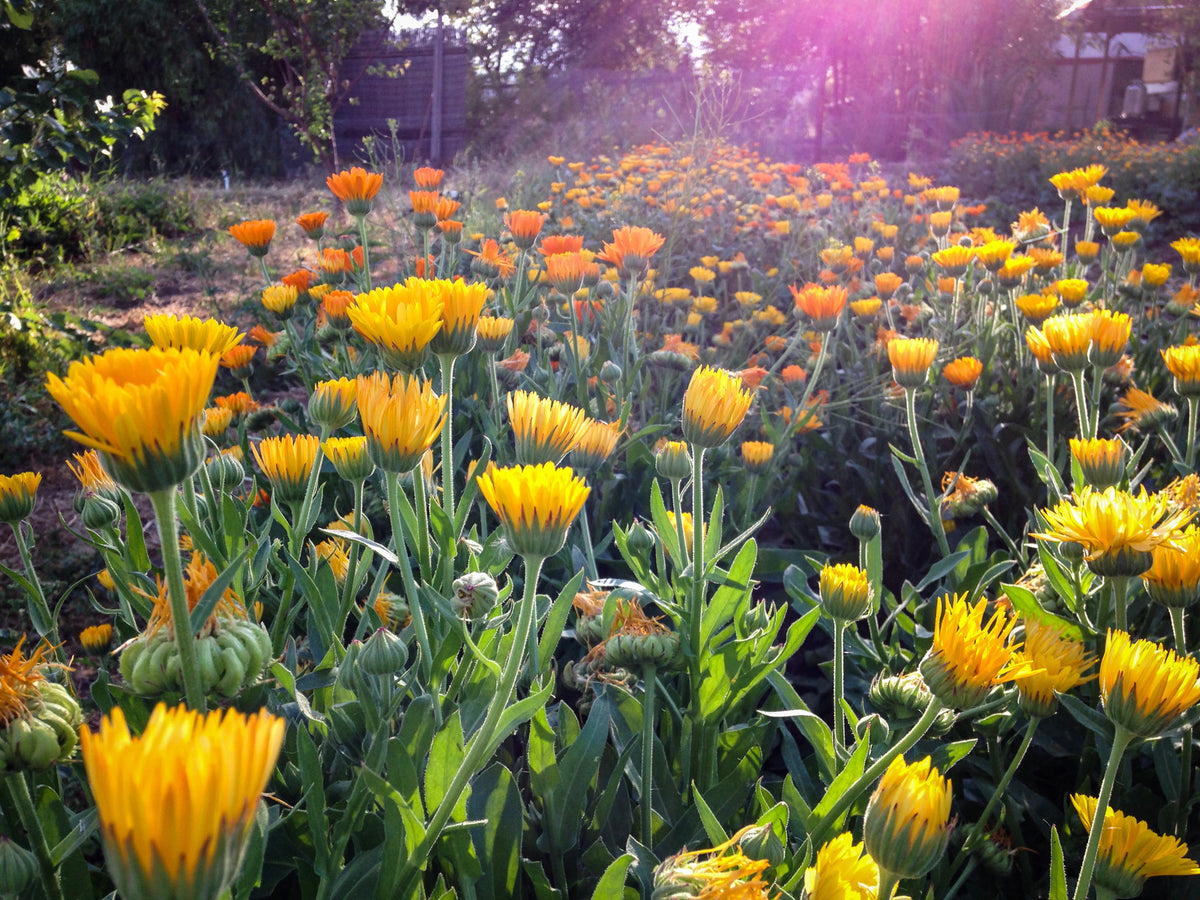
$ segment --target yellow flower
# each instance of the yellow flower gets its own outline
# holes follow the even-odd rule
[[[102,494],[108,496],[114,495],[120,490],[116,484],[103,468],[96,450],[89,450],[82,453],[73,453],[73,460],[68,460],[66,465],[79,482],[81,487],[86,495]]]
[[[432,279],[426,281],[428,288],[437,291],[442,301],[442,326],[430,342],[430,351],[436,355],[443,354],[457,356],[469,352],[475,345],[477,328],[488,293],[488,287],[482,283],[469,284],[462,280]]]
[[[1072,279],[1059,279],[1052,284],[1053,290],[1062,300],[1063,304],[1070,308],[1075,308],[1086,299],[1090,286],[1086,279],[1074,278]]]
[[[271,484],[273,494],[279,501],[291,503],[298,501],[304,497],[320,444],[319,438],[314,435],[290,435],[266,437],[252,447],[252,452],[262,472]]]
[[[685,440],[701,449],[717,447],[726,441],[742,422],[754,397],[754,392],[746,389],[738,376],[725,370],[702,366],[693,372],[683,400],[682,425]]]
[[[331,538],[312,545],[312,552],[316,558],[328,564],[334,577],[335,581],[338,585],[344,584],[349,568],[349,560],[346,541]]]
[[[1007,618],[998,608],[984,625],[983,618],[988,601],[982,599],[972,606],[967,603],[967,594],[939,598],[933,643],[921,663],[920,670],[931,691],[946,706],[964,710],[981,702],[994,685],[1013,679],[1028,668],[1014,661],[1010,638],[1017,620]]]
[[[270,286],[264,289],[261,295],[261,302],[264,308],[284,319],[289,318],[292,314],[299,295],[297,288],[293,285],[279,284]]]
[[[439,436],[444,425],[447,397],[434,394],[431,383],[402,374],[390,378],[386,373],[376,372],[371,375],[358,377],[358,406],[369,453],[375,465],[386,472],[396,474],[410,472],[421,462],[421,458]]]
[[[820,572],[819,585],[821,604],[827,614],[836,621],[845,622],[856,621],[868,613],[872,605],[873,593],[866,571],[848,563],[837,565],[825,565]]]
[[[1147,738],[1157,737],[1170,728],[1176,719],[1200,701],[1200,663],[1190,657],[1182,657],[1158,643],[1145,640],[1132,641],[1128,633],[1109,629],[1100,668],[1099,677],[1105,715],[1115,724],[1140,737]]]
[[[928,873],[944,853],[950,833],[951,784],[933,765],[929,757],[909,765],[898,755],[887,768],[868,803],[863,822],[863,843],[880,870],[901,878],[916,878]]]
[[[12,651],[0,656],[0,726],[6,726],[29,713],[31,703],[36,707],[39,703],[38,683],[46,681],[42,668],[45,662],[45,655],[50,648],[43,641],[28,658],[23,652],[24,636],[22,636]]]
[[[943,366],[942,374],[945,379],[953,385],[968,391],[974,390],[982,372],[982,362],[974,357],[968,356],[955,359]]]
[[[1131,388],[1120,398],[1120,405],[1125,408],[1118,410],[1117,415],[1126,420],[1118,430],[1122,431],[1131,430],[1142,432],[1148,432],[1173,419],[1178,415],[1178,411],[1171,405],[1158,400],[1147,392],[1136,388]]]
[[[93,656],[99,656],[105,652],[111,644],[113,633],[113,628],[111,624],[105,623],[84,628],[79,635],[80,642],[86,652]]]
[[[570,468],[560,468],[551,463],[500,468],[491,463],[486,472],[476,478],[480,492],[499,519],[506,539],[513,552],[524,557],[546,558],[555,554],[563,545],[568,529],[582,508],[590,489],[582,478],[576,477]]]
[[[755,441],[747,441],[742,443],[740,450],[743,462],[748,472],[752,475],[762,474],[769,469],[774,453],[774,446],[771,442]]]
[[[904,282],[903,278],[899,275],[891,272],[884,272],[874,276],[873,282],[876,290],[882,299],[889,299],[898,289]]]
[[[1172,242],[1171,247],[1180,254],[1184,268],[1188,273],[1194,275],[1200,272],[1200,238],[1186,237]]]
[[[1170,277],[1172,267],[1168,264],[1161,265],[1149,263],[1145,263],[1142,268],[1141,272],[1143,284],[1153,287],[1161,287]]]
[[[344,203],[349,214],[357,218],[364,216],[370,211],[372,201],[382,187],[383,175],[378,173],[369,173],[360,167],[353,167],[349,170],[332,174],[327,177],[327,186],[336,197]]]
[[[1048,318],[1042,325],[1041,331],[1050,349],[1054,363],[1067,372],[1082,372],[1089,363],[1088,353],[1092,342],[1092,323],[1090,314],[1082,315],[1059,315]]]
[[[1200,874],[1200,866],[1187,857],[1188,847],[1173,836],[1156,834],[1146,823],[1111,808],[1106,808],[1093,879],[1097,889],[1112,897],[1137,897],[1141,892],[1146,878],[1158,876],[1184,876]],[[1089,834],[1096,814],[1097,798],[1076,793],[1069,799]]]
[[[1115,365],[1121,358],[1131,335],[1132,321],[1127,314],[1099,308],[1090,314],[1091,342],[1088,353],[1088,358],[1092,365],[1102,369]]]
[[[614,451],[621,432],[620,422],[607,423],[591,419],[587,419],[576,444],[571,450],[571,461],[574,468],[584,472],[589,472],[599,467]]]
[[[231,887],[262,794],[271,775],[284,738],[285,722],[262,711],[250,717],[234,711],[201,713],[159,705],[140,736],[131,735],[120,707],[115,707],[96,733],[84,728],[81,738],[83,759],[100,820],[100,830],[110,874],[123,897],[191,897],[200,900],[214,900]]]
[[[357,412],[357,381],[346,378],[319,382],[315,385],[308,401],[308,413],[313,422],[327,433],[346,426],[353,420]]]
[[[1054,311],[1058,306],[1058,299],[1052,294],[1023,294],[1016,299],[1015,304],[1019,312],[1030,322],[1036,326],[1040,326]]]
[[[486,353],[497,353],[502,350],[506,341],[514,326],[513,319],[507,317],[481,316],[477,324],[478,344],[481,350]]]
[[[1024,618],[1024,634],[1023,646],[1014,654],[1014,658],[1028,663],[1028,668],[1013,678],[1018,691],[1018,704],[1029,716],[1046,717],[1057,711],[1058,695],[1096,677],[1095,673],[1085,674],[1096,662],[1087,652],[1082,642],[1054,622]]]
[[[805,314],[811,321],[811,327],[818,332],[829,332],[835,328],[841,312],[847,302],[847,289],[840,286],[823,286],[810,282],[800,289],[793,285],[789,286],[796,308]]]
[[[1174,545],[1163,545],[1152,550],[1152,566],[1141,576],[1148,595],[1156,601],[1168,607],[1181,608],[1193,604],[1200,596],[1200,529],[1195,525],[1191,525],[1178,534]]]
[[[0,522],[6,522],[14,525],[29,516],[33,511],[36,501],[36,494],[42,479],[41,473],[25,472],[10,476],[0,475]]]
[[[927,338],[896,338],[888,342],[887,349],[892,368],[894,380],[904,388],[913,389],[924,385],[930,368],[936,356],[939,345],[938,340]]]
[[[1188,344],[1190,345],[1172,346],[1160,351],[1165,364],[1173,377],[1175,390],[1183,397],[1191,397],[1200,396],[1200,344]]]
[[[965,247],[957,244],[942,250],[937,251],[932,254],[931,259],[942,271],[945,275],[956,278],[962,276],[972,264],[976,256],[976,250],[971,247]]]
[[[1114,207],[1101,207],[1092,208],[1092,215],[1105,235],[1111,237],[1124,229],[1126,225],[1137,217],[1137,213],[1133,209]]]
[[[882,305],[882,299],[876,295],[872,297],[851,301],[849,304],[851,310],[856,317],[864,318],[872,316],[878,313]]]
[[[1069,442],[1072,456],[1080,466],[1085,480],[1090,487],[1099,490],[1119,485],[1125,474],[1125,467],[1128,456],[1128,449],[1121,439],[1084,439],[1072,438]]]
[[[101,463],[112,478],[130,490],[149,493],[176,486],[196,471],[205,456],[200,426],[219,363],[215,355],[190,349],[114,349],[85,361],[72,362],[64,380],[50,373],[46,388],[80,429],[65,434],[98,451]]]
[[[686,896],[706,900],[769,900],[768,884],[760,875],[771,866],[767,859],[750,859],[740,845],[740,841],[756,826],[747,826],[716,847],[683,852],[666,860],[654,871],[654,894],[666,897]]]
[[[976,248],[976,257],[987,270],[993,273],[997,272],[1009,258],[1016,248],[1016,242],[998,239],[988,241]]]
[[[236,327],[224,324],[212,319],[201,320],[191,316],[177,317],[170,314],[147,315],[144,319],[144,326],[153,344],[164,349],[173,348],[206,351],[219,357],[240,343],[244,336]]]
[[[365,481],[375,469],[369,453],[366,436],[353,436],[327,439],[321,445],[325,455],[331,462],[340,477],[353,483]]]
[[[526,391],[513,391],[507,395],[507,405],[510,424],[515,436],[517,462],[521,465],[536,465],[547,462],[557,464],[577,444],[588,422],[587,414],[576,407]]]
[[[1077,241],[1075,245],[1075,251],[1077,256],[1084,262],[1089,262],[1095,259],[1099,253],[1099,243],[1094,241]]]
[[[415,371],[424,361],[428,345],[442,328],[444,300],[442,292],[421,279],[411,278],[403,283],[357,295],[347,313],[356,331],[376,347],[387,366],[406,372]]]
[[[853,842],[853,835],[845,833],[828,842],[818,851],[814,864],[804,872],[804,892],[808,900],[876,900],[879,877],[878,867],[870,855],[864,853],[864,844]]]
[[[1031,533],[1033,537],[1054,542],[1074,542],[1083,545],[1089,568],[1098,574],[1108,576],[1131,576],[1143,573],[1151,565],[1151,553],[1156,546],[1174,543],[1174,535],[1193,517],[1189,512],[1170,512],[1166,497],[1148,495],[1143,487],[1136,495],[1110,487],[1099,493],[1086,486],[1083,491],[1042,513],[1047,525],[1047,531]]]

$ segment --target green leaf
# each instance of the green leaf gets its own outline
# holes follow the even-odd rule
[[[323,876],[333,875],[329,870],[331,851],[329,840],[329,826],[326,820],[326,798],[324,788],[324,775],[316,746],[305,727],[291,729],[296,736],[296,748],[301,781],[305,785],[304,804],[308,827],[312,840],[314,870]]]
[[[480,900],[507,900],[518,895],[516,886],[519,873],[524,826],[522,798],[511,772],[500,763],[495,763],[473,779],[467,805],[468,814],[471,819],[484,820],[484,827],[471,830],[479,858],[487,861],[482,879],[475,884],[475,891]]]
[[[597,883],[592,895],[592,900],[614,900],[614,898],[623,898],[625,894],[626,875],[630,866],[634,859],[633,854],[625,853],[614,860],[607,868]]]
[[[465,753],[465,740],[459,711],[455,711],[435,735],[425,771],[425,804],[427,809],[435,810],[445,797],[454,777],[463,761]],[[459,821],[466,819],[466,807],[469,785],[456,800],[452,817]]]
[[[549,665],[553,658],[554,651],[558,644],[575,596],[578,592],[583,580],[584,573],[581,569],[567,582],[551,605],[544,624],[539,644],[539,659],[544,661],[543,665]]]
[[[863,773],[870,745],[870,741],[862,741],[857,746],[843,769],[830,785],[822,799],[813,810],[813,816],[819,821],[830,811],[847,790],[854,786]],[[853,805],[852,803],[836,821],[832,822],[827,830],[833,832],[840,830]]]
[[[1003,583],[1000,586],[1001,591],[1010,601],[1015,609],[1025,617],[1054,624],[1055,627],[1077,640],[1083,640],[1083,632],[1078,623],[1065,619],[1046,610],[1042,607],[1033,593],[1020,585]]]
[[[226,589],[242,571],[242,567],[252,548],[248,547],[241,552],[209,586],[189,615],[190,625],[193,635],[198,634],[211,614]]]
[[[1067,900],[1068,897],[1063,853],[1056,826],[1051,825],[1051,852],[1049,900]]]
[[[916,591],[921,591],[930,585],[940,580],[955,570],[959,563],[969,555],[968,550],[954,552],[932,565],[921,582],[916,585]]]
[[[700,817],[701,823],[705,831],[706,837],[711,846],[717,846],[727,841],[729,837],[698,788],[693,793],[695,804]]]

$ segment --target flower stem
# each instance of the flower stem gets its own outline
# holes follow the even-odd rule
[[[349,550],[349,562],[346,579],[343,588],[336,626],[339,637],[343,636],[355,596],[355,584],[357,580],[357,569],[360,555],[359,550],[360,545],[356,542],[351,542]],[[362,512],[364,497],[364,480],[358,480],[353,485],[354,495],[353,528],[356,534],[360,534],[362,525]]]
[[[1082,369],[1070,372],[1076,398],[1077,414],[1080,439],[1095,437],[1090,432],[1090,419],[1088,413],[1086,388],[1084,382]]]
[[[700,724],[701,711],[699,707],[699,687],[702,679],[700,652],[702,610],[706,593],[704,575],[704,551],[703,542],[704,530],[703,467],[704,448],[693,445],[692,523],[691,552],[692,586],[688,617],[689,633],[689,642],[691,713],[696,726]]]
[[[895,758],[916,744],[933,723],[936,717],[943,707],[942,703],[935,697],[918,720],[900,740],[877,760],[851,785],[844,791],[831,808],[810,832],[809,839],[811,848],[818,848],[823,844],[828,831],[840,818],[883,773]]]
[[[431,647],[417,589],[413,575],[399,504],[400,485],[399,481],[400,475],[396,473],[386,473],[385,478],[387,484],[388,504],[393,534],[393,543],[397,557],[401,560],[400,571],[419,648],[422,656],[421,666],[426,679],[431,678],[433,660]]]
[[[446,398],[445,420],[441,437],[442,463],[443,509],[453,523],[455,514],[455,499],[453,453],[453,376],[455,357],[449,354],[440,354],[438,358],[440,366],[441,381],[440,386],[442,395]]]
[[[365,215],[357,216],[358,220],[360,244],[363,251],[363,268],[365,283],[365,291],[370,292],[372,288],[370,264],[370,254],[367,233],[366,219]]]
[[[584,505],[580,510],[578,518],[580,522],[586,565],[586,577],[592,579],[598,578],[598,571],[596,566],[594,549],[585,501]]]
[[[642,725],[641,742],[642,746],[641,775],[642,780],[640,802],[642,831],[641,840],[646,849],[653,850],[652,811],[653,789],[653,751],[655,716],[656,682],[656,667],[648,664],[643,671],[643,682],[644,694],[642,707]]]
[[[908,426],[915,457],[921,474],[929,508],[929,526],[936,539],[943,558],[949,556],[950,551],[940,513],[940,504],[934,491],[918,428],[915,407],[915,388],[905,388],[905,395]]]
[[[1188,412],[1188,424],[1187,437],[1184,455],[1184,465],[1189,472],[1194,470],[1197,428],[1197,418],[1200,411],[1200,397],[1187,396]]]
[[[844,633],[847,622],[834,618],[833,675],[833,700],[834,728],[833,733],[835,764],[835,775],[841,771],[841,760],[845,745],[845,713],[843,708],[844,686]]]
[[[900,877],[896,874],[884,868],[879,868],[879,878],[878,889],[876,894],[877,900],[891,900],[895,890],[900,881]]]
[[[1115,627],[1122,631],[1128,631],[1126,602],[1128,576],[1112,576],[1107,580],[1111,583]]]
[[[32,561],[31,553],[23,532],[21,522],[10,522],[26,578],[32,589],[27,592],[31,603],[35,609],[34,623],[40,635],[48,641],[56,654],[61,643],[57,623],[48,607],[44,592]]]
[[[1135,735],[1120,725],[1116,725],[1112,746],[1097,799],[1094,816],[1089,829],[1089,836],[1073,900],[1083,900],[1087,897],[1099,848],[1101,834],[1121,758]]]
[[[200,679],[183,575],[176,515],[176,488],[171,488],[148,493],[153,507],[161,544],[174,632],[184,683],[187,706],[203,714],[206,708],[204,691]]]
[[[63,900],[64,896],[57,869],[52,860],[51,849],[31,797],[25,774],[21,772],[11,772],[5,777],[4,782],[38,862],[43,889],[48,900]]]
[[[483,723],[468,743],[464,757],[426,826],[424,836],[403,863],[396,883],[398,889],[392,896],[408,898],[410,887],[440,836],[470,779],[485,761],[492,748],[502,716],[511,699],[532,629],[536,604],[536,587],[543,559],[536,557],[524,557],[525,577],[524,594],[517,611],[517,621],[507,659]]]

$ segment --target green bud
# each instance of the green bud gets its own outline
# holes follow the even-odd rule
[[[395,674],[406,664],[408,657],[407,648],[402,640],[386,628],[380,628],[364,642],[357,656],[356,665],[359,670],[369,675],[381,676]]]
[[[494,578],[486,572],[468,572],[456,579],[452,585],[453,593],[451,600],[452,605],[459,614],[468,619],[485,617],[498,600],[499,588]]]
[[[0,836],[0,896],[25,896],[37,876],[38,870],[37,859],[33,853],[4,836]]]
[[[877,510],[865,505],[859,505],[852,517],[849,524],[851,534],[860,541],[869,541],[878,535],[881,530],[880,515]]]
[[[121,516],[121,508],[114,501],[98,496],[87,497],[83,503],[82,520],[86,528],[92,531],[103,531],[115,526]]]

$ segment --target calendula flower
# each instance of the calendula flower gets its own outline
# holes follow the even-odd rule
[[[1172,242],[1170,246],[1180,254],[1185,271],[1192,276],[1200,272],[1200,238],[1190,237],[1184,237]]]
[[[855,843],[851,834],[845,833],[828,842],[818,851],[814,864],[804,872],[804,892],[808,900],[876,900],[879,877],[878,867],[862,843]]]
[[[504,213],[504,226],[511,234],[515,245],[522,250],[529,250],[536,243],[547,218],[546,214],[538,211],[526,210],[514,210]]]
[[[1160,287],[1170,278],[1171,272],[1171,266],[1167,264],[1161,265],[1147,263],[1142,266],[1141,275],[1143,284],[1152,287]]]
[[[322,443],[323,452],[333,465],[339,476],[345,480],[354,483],[363,482],[371,475],[375,467],[370,455],[365,436],[332,437]]]
[[[1093,879],[1098,891],[1107,896],[1128,898],[1140,895],[1146,878],[1158,876],[1179,876],[1200,875],[1200,865],[1187,857],[1188,847],[1173,836],[1156,834],[1146,823],[1111,808],[1106,808]],[[1070,800],[1085,828],[1090,833],[1096,812],[1097,798],[1075,793]]]
[[[479,317],[477,325],[478,346],[485,353],[494,354],[500,352],[512,331],[514,324],[514,320],[508,317],[492,316],[488,315]]]
[[[1060,502],[1057,506],[1041,513],[1047,524],[1047,531],[1031,533],[1034,538],[1056,542],[1073,542],[1083,545],[1089,568],[1098,574],[1108,576],[1138,576],[1150,566],[1154,547],[1174,542],[1175,533],[1191,519],[1191,513],[1170,510],[1165,497],[1148,495],[1143,487],[1137,495],[1111,487],[1099,492],[1085,486],[1083,491]]]
[[[664,244],[665,238],[648,228],[639,226],[626,226],[613,230],[613,242],[604,242],[603,251],[599,258],[612,264],[626,277],[639,276],[645,269],[650,259]]]
[[[1110,237],[1123,230],[1136,216],[1136,211],[1126,208],[1097,206],[1092,208],[1092,216],[1100,226],[1103,233]]]
[[[258,258],[265,257],[268,251],[275,232],[276,224],[274,220],[250,220],[230,226],[229,233],[244,246],[251,256]]]
[[[333,194],[346,205],[347,213],[356,218],[361,218],[370,212],[372,201],[382,188],[383,176],[378,173],[369,173],[359,166],[327,176],[327,185]]]
[[[1200,596],[1200,529],[1195,525],[1190,525],[1177,535],[1173,544],[1156,547],[1152,552],[1152,562],[1150,568],[1142,574],[1142,580],[1148,594],[1155,601],[1172,608],[1182,608],[1192,605]]]
[[[976,259],[990,272],[996,273],[1012,255],[1016,248],[1016,243],[1008,240],[994,239],[986,242],[975,248]]]
[[[326,433],[345,427],[354,419],[357,412],[357,381],[346,378],[318,382],[314,387],[308,402],[308,413],[313,422]]]
[[[437,190],[441,185],[444,175],[444,170],[426,166],[415,169],[412,173],[414,182],[418,187],[424,190]]]
[[[205,455],[200,426],[219,362],[215,355],[190,349],[159,349],[138,350],[119,348],[70,365],[65,380],[52,373],[48,377],[47,390],[80,429],[65,434],[96,450],[108,475],[128,489],[149,493],[176,486],[197,470]]]
[[[263,711],[251,717],[232,711],[202,714],[179,707],[169,709],[162,705],[156,707],[140,737],[131,734],[120,707],[115,707],[95,734],[85,727],[81,736],[83,760],[100,819],[99,828],[110,873],[121,895],[156,900],[181,897],[214,900],[229,890],[239,873],[239,865],[262,794],[271,775],[284,738],[285,722]]]
[[[1085,300],[1090,289],[1090,284],[1085,279],[1077,278],[1070,279],[1059,279],[1053,283],[1052,287],[1054,292],[1062,301],[1065,306],[1072,309],[1080,305]]]
[[[654,874],[655,893],[665,897],[686,896],[716,900],[769,900],[769,885],[760,875],[771,866],[767,859],[751,859],[739,844],[754,826],[747,826],[716,847],[685,852],[669,858],[659,865]]]
[[[220,358],[220,366],[229,369],[234,378],[247,378],[251,372],[251,364],[258,348],[247,344],[240,344],[226,351]]]
[[[1171,727],[1176,719],[1200,701],[1200,663],[1191,657],[1181,656],[1157,643],[1146,640],[1133,641],[1127,632],[1109,629],[1099,675],[1105,715],[1115,724],[1140,737],[1151,738],[1159,736]]]
[[[933,641],[920,666],[920,671],[931,691],[946,706],[963,709],[979,704],[994,685],[1011,680],[1027,668],[1013,660],[1014,648],[1010,639],[1017,620],[1007,618],[999,608],[983,623],[987,601],[982,599],[970,606],[965,594],[939,600]]]
[[[319,211],[300,215],[295,221],[297,225],[302,229],[307,237],[312,240],[320,240],[325,234],[324,226],[329,216],[327,212]]]
[[[872,608],[873,592],[867,573],[856,566],[849,564],[827,565],[822,568],[819,578],[819,589],[822,608],[832,618],[841,622],[853,622],[863,617]]]
[[[513,552],[524,557],[546,558],[558,552],[564,543],[567,531],[582,507],[590,491],[585,481],[568,468],[560,468],[549,462],[539,465],[527,465],[500,468],[491,463],[486,472],[476,478],[480,492],[500,521],[505,538]]]
[[[426,288],[439,294],[442,305],[442,326],[429,343],[430,351],[436,355],[458,356],[468,352],[475,346],[477,329],[488,294],[487,286],[482,283],[469,284],[460,279],[427,279]]]
[[[904,282],[901,276],[891,272],[884,272],[875,276],[873,280],[874,286],[880,297],[884,300],[890,299]]]
[[[224,324],[211,319],[202,320],[191,316],[177,317],[170,314],[145,315],[143,325],[154,346],[165,349],[172,348],[182,349],[187,348],[210,353],[219,357],[241,343],[244,336],[236,327]]]
[[[621,431],[620,422],[603,422],[589,418],[570,452],[572,467],[580,472],[587,473],[595,470],[607,460],[615,450]]]
[[[295,285],[277,284],[264,289],[261,295],[261,302],[264,308],[284,319],[291,317],[299,295]]]
[[[1018,704],[1029,716],[1048,717],[1058,709],[1058,696],[1095,677],[1095,673],[1087,674],[1095,662],[1081,641],[1055,622],[1024,618],[1024,637],[1022,646],[1014,655],[1014,659],[1026,661],[1027,667],[1013,678],[1018,691]]]
[[[1178,346],[1172,346],[1160,351],[1165,364],[1173,377],[1175,390],[1182,396],[1187,397],[1200,396],[1200,344],[1189,344]]]
[[[887,343],[887,351],[893,370],[893,379],[905,389],[914,389],[924,385],[930,368],[936,356],[939,345],[938,340],[927,338],[895,338]]]
[[[36,494],[42,479],[41,473],[25,472],[10,476],[0,475],[0,521],[14,525],[26,518],[32,513],[36,502]]]
[[[431,383],[403,374],[398,374],[391,378],[385,373],[377,372],[371,375],[358,377],[358,406],[370,456],[375,465],[386,472],[394,474],[411,472],[440,434],[445,422],[446,397],[434,394]]]
[[[1059,305],[1058,298],[1051,294],[1040,294],[1025,294],[1018,297],[1015,301],[1016,308],[1029,322],[1036,326],[1040,326],[1054,311]]]
[[[406,282],[386,288],[378,288],[364,294],[358,294],[347,312],[355,330],[375,347],[386,364],[403,372],[414,371],[424,362],[429,344],[442,328],[445,296],[438,287],[418,278],[409,278]]]
[[[1095,260],[1099,253],[1100,246],[1098,242],[1092,241],[1077,241],[1075,245],[1075,252],[1079,259],[1085,263]]]
[[[1082,439],[1072,438],[1069,442],[1072,455],[1081,468],[1084,478],[1088,485],[1097,490],[1119,485],[1125,474],[1125,467],[1128,457],[1128,447],[1119,439]]]
[[[519,465],[534,465],[547,462],[557,464],[575,446],[587,426],[588,418],[584,411],[565,403],[541,397],[533,392],[515,391],[508,394],[507,403],[510,424],[516,440],[516,455]]]
[[[1090,313],[1091,341],[1088,353],[1089,361],[1095,366],[1102,369],[1115,365],[1121,360],[1131,335],[1132,321],[1128,315],[1106,309],[1098,309]]]
[[[840,286],[825,287],[809,282],[801,289],[797,289],[795,285],[788,286],[797,308],[811,320],[811,327],[818,332],[829,332],[835,328],[841,312],[847,302],[847,290]]]
[[[965,247],[957,244],[942,250],[937,251],[931,255],[932,261],[941,269],[943,273],[951,277],[958,278],[964,275],[975,259],[977,251],[971,247]]]
[[[982,373],[982,362],[974,357],[968,356],[955,359],[947,363],[942,370],[943,377],[952,385],[968,391],[974,390]]]
[[[863,844],[881,871],[881,880],[886,872],[894,878],[915,878],[927,874],[942,856],[948,843],[950,828],[951,785],[927,757],[909,765],[898,755],[887,768],[868,803],[863,822]]]
[[[1121,407],[1116,414],[1125,420],[1119,431],[1131,430],[1146,433],[1176,418],[1178,414],[1176,407],[1158,400],[1147,392],[1136,388],[1130,388],[1119,400]]]
[[[100,656],[106,652],[111,644],[113,635],[113,626],[108,623],[83,628],[79,636],[81,645],[89,655],[96,657]]]
[[[261,471],[271,484],[273,495],[282,502],[295,503],[304,497],[320,444],[320,439],[314,435],[289,435],[267,437],[252,447],[252,451]]]
[[[1090,314],[1083,315],[1059,315],[1050,317],[1042,324],[1041,332],[1051,351],[1054,362],[1066,372],[1082,372],[1089,363],[1089,352],[1092,342],[1092,323]]]
[[[742,443],[740,449],[742,460],[749,474],[754,475],[763,474],[769,470],[774,453],[774,446],[771,442],[755,441],[747,441]]]
[[[717,447],[724,443],[742,422],[754,397],[753,391],[746,389],[735,373],[702,365],[694,371],[684,396],[682,416],[683,435],[686,441],[702,449]]]

